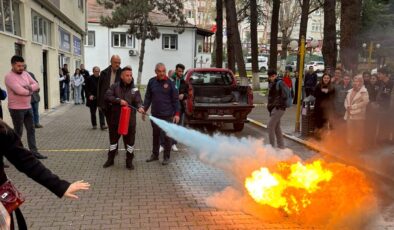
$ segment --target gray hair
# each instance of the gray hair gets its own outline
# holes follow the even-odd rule
[[[163,66],[164,67],[166,66],[162,63],[160,62],[156,64],[155,69],[156,71],[159,67]]]
[[[93,73],[95,69],[98,69],[100,72],[100,68],[98,66],[94,66],[92,69]]]

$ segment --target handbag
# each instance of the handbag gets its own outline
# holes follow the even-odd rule
[[[0,186],[0,200],[1,202],[9,213],[11,213],[21,205],[25,200],[25,199],[22,195],[15,187],[11,182],[12,181],[8,180]]]

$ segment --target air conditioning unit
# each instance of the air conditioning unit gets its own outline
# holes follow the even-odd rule
[[[134,50],[129,50],[129,56],[137,56],[138,55],[138,51]]]

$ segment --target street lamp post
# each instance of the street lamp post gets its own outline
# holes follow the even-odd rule
[[[299,47],[299,51],[300,59],[298,73],[298,85],[297,104],[297,112],[296,117],[295,132],[300,132],[300,119],[301,109],[302,89],[303,76],[304,68],[305,46],[305,39],[303,35],[301,39],[301,43],[298,47],[298,43],[297,41],[293,41],[289,44],[292,49],[297,49],[295,48]]]

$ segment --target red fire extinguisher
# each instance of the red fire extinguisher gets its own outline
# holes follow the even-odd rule
[[[118,130],[118,134],[123,135],[127,135],[128,133],[129,123],[131,112],[131,108],[130,108],[127,106],[122,106],[119,120]]]

